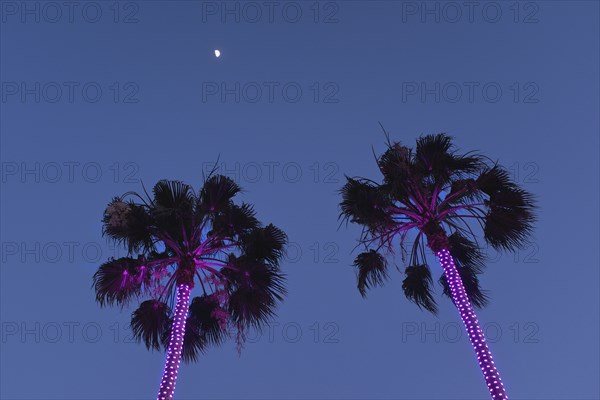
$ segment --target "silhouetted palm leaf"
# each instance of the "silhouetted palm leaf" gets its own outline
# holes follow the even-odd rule
[[[201,354],[204,353],[208,345],[206,336],[202,334],[196,330],[190,325],[189,329],[186,323],[186,328],[184,336],[184,343],[182,351],[182,360],[186,363],[190,363],[197,362]]]
[[[254,210],[251,205],[244,203],[240,206],[231,203],[220,213],[213,218],[213,229],[211,233],[219,236],[223,238],[234,238],[246,234],[260,226],[258,220],[256,219]]]
[[[131,326],[133,336],[138,342],[143,341],[148,350],[153,349],[160,350],[162,339],[168,330],[171,322],[170,317],[171,312],[168,306],[164,303],[157,300],[148,300],[141,303],[138,309],[132,313]]]
[[[101,306],[108,305],[112,305],[116,303],[123,306],[132,298],[140,294],[142,285],[148,282],[150,278],[150,270],[138,261],[128,257],[113,259],[101,265],[97,272],[93,276],[94,286],[96,293],[96,299]]]
[[[195,197],[192,188],[188,185],[179,181],[160,180],[153,188],[154,196],[154,201],[151,213],[159,232],[165,233],[178,242],[184,241],[183,231],[191,231],[192,227],[195,202]]]
[[[153,189],[155,205],[160,208],[167,209],[177,210],[188,214],[193,207],[195,198],[193,190],[190,186],[180,181],[166,180],[160,180],[154,187]]]
[[[397,142],[386,150],[378,160],[378,166],[384,178],[384,185],[385,189],[391,196],[394,200],[402,202],[406,201],[411,190],[408,184],[412,176],[412,152],[409,148],[402,146]]]
[[[275,266],[243,258],[230,257],[230,268],[225,268],[222,272],[228,278],[229,306],[229,314],[234,322],[243,326],[259,328],[273,316],[277,303],[282,300],[286,292],[284,285],[284,277]]]
[[[284,253],[284,247],[287,242],[287,237],[285,233],[273,225],[270,224],[263,228],[256,228],[246,234],[242,238],[242,248],[245,255],[250,259],[267,262],[274,265],[278,264]]]
[[[485,256],[479,248],[476,243],[468,239],[464,236],[457,232],[455,232],[448,237],[451,253],[457,267],[468,267],[474,271],[479,272],[483,271],[485,264],[484,265]]]
[[[511,181],[509,172],[505,169],[498,165],[494,165],[493,167],[484,169],[476,180],[477,185],[479,189],[488,195],[492,195],[498,192],[506,190],[513,189],[514,185]]]
[[[411,172],[419,171],[424,175],[431,175],[438,178],[448,179],[449,175],[449,161],[452,157],[451,153],[452,143],[452,138],[444,134],[436,134],[422,136],[417,139],[415,155],[415,169]]]
[[[181,357],[182,361],[189,363],[196,362],[200,356],[206,349],[208,344],[206,337],[199,332],[194,328],[193,324],[189,324],[189,317],[186,323],[186,328],[184,334],[184,340]],[[169,322],[167,330],[163,334],[162,338],[163,348],[168,349],[171,338],[171,331],[173,322],[171,318]]]
[[[382,286],[388,277],[387,272],[387,263],[384,257],[373,249],[358,255],[355,260],[353,265],[357,268],[357,275],[358,287],[360,294],[364,297],[366,297],[366,290],[376,286]]]
[[[415,166],[413,174],[418,172],[420,175],[432,177],[437,186],[448,183],[452,178],[457,179],[469,174],[477,172],[482,167],[482,162],[480,156],[470,155],[457,155],[453,149],[452,138],[446,134],[422,135],[417,141],[415,160]]]
[[[223,212],[229,207],[230,203],[234,196],[241,192],[241,189],[238,184],[228,177],[221,175],[214,175],[209,178],[205,182],[199,196],[198,210],[205,214]]]
[[[220,345],[227,338],[227,331],[228,315],[225,309],[221,308],[216,294],[211,294],[198,297],[195,297],[191,303],[189,310],[189,316],[187,322],[187,328],[195,330],[200,336],[204,336],[206,344]]]
[[[210,345],[221,345],[227,336],[227,312],[221,308],[215,294],[196,297],[192,301],[189,308],[189,313],[186,323],[186,328],[184,336],[184,343],[182,353],[182,360],[187,363],[196,362],[200,356],[205,352]],[[170,338],[170,327],[163,338],[166,347]]]
[[[526,209],[511,209],[500,207],[494,207],[492,206],[485,219],[484,236],[487,242],[496,249],[514,250],[527,244],[527,240],[532,229],[532,225],[534,218],[530,211]]]
[[[463,204],[467,204],[481,198],[480,191],[475,180],[471,178],[466,179],[458,179],[452,182],[451,184],[449,193],[445,197],[446,203],[450,205]]]
[[[431,292],[433,283],[430,271],[427,265],[408,266],[405,271],[406,273],[406,277],[403,281],[402,286],[404,293],[407,298],[418,306],[427,310],[434,314],[437,314],[437,306]]]
[[[457,267],[457,269],[468,297],[473,305],[479,308],[485,307],[489,301],[488,296],[481,289],[479,284],[478,273],[472,268],[468,266],[461,267]],[[445,275],[441,275],[439,282],[443,288],[443,294],[452,299],[451,292]]]
[[[477,155],[460,155],[452,154],[452,157],[448,161],[448,168],[453,178],[457,178],[462,179],[463,177],[478,173],[484,165],[484,163],[481,156]]]
[[[530,195],[524,191],[516,188],[511,188],[496,192],[490,195],[489,206],[489,210],[485,218],[484,236],[487,242],[496,249],[503,248],[509,250],[513,250],[524,245],[532,230],[533,223],[535,219],[533,213],[533,201]]]
[[[343,199],[341,203],[342,216],[350,221],[368,226],[372,229],[376,229],[383,224],[391,222],[385,209],[389,202],[384,193],[375,186],[364,181],[357,180],[347,177],[347,183],[341,190],[342,197]]]
[[[132,202],[126,202],[117,197],[110,202],[105,210],[102,221],[103,223],[103,234],[116,242],[125,246],[130,254],[136,252],[141,251],[148,252],[153,250],[154,246],[150,230],[152,223],[151,217],[142,206],[137,205]]]

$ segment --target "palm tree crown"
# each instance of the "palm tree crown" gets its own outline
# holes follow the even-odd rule
[[[277,304],[285,296],[284,277],[278,266],[287,240],[285,233],[271,224],[264,226],[256,219],[253,207],[246,203],[234,204],[233,197],[242,190],[233,180],[220,175],[210,175],[197,195],[189,185],[176,181],[161,180],[153,187],[153,195],[142,196],[131,192],[113,199],[107,206],[103,219],[103,233],[109,238],[125,246],[130,254],[126,257],[109,260],[100,266],[94,277],[96,298],[100,305],[127,305],[131,300],[146,298],[132,314],[131,325],[134,336],[149,349],[167,348],[174,316],[172,310],[175,288],[181,285],[193,288],[196,281],[200,284],[202,294],[191,301],[186,323],[182,357],[183,361],[195,361],[210,343],[218,345],[234,333],[240,347],[248,328],[259,327],[273,315]]]
[[[455,259],[459,273],[470,301],[479,308],[487,304],[487,297],[480,288],[478,276],[484,266],[484,254],[476,238],[477,229],[481,229],[485,241],[496,250],[513,250],[525,244],[532,230],[534,203],[533,197],[511,180],[508,171],[488,158],[476,153],[458,154],[452,143],[452,138],[446,134],[424,135],[417,140],[415,150],[390,141],[388,136],[387,149],[376,161],[384,179],[380,183],[364,178],[349,178],[342,189],[341,218],[363,226],[360,242],[367,250],[356,257],[354,264],[357,268],[358,288],[363,297],[369,288],[383,284],[388,279],[387,260],[380,250],[394,251],[393,242],[398,236],[403,260],[408,265],[402,287],[407,298],[432,313],[437,313],[437,305],[432,293],[432,278],[425,251],[427,245],[434,253],[448,248]],[[439,281],[445,294],[450,297],[450,291],[446,278],[443,274]],[[409,231],[415,231],[414,243],[406,245]]]

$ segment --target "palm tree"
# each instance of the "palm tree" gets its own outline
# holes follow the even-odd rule
[[[193,362],[210,345],[220,345],[226,338],[235,334],[239,350],[244,340],[247,329],[259,328],[274,315],[276,305],[285,296],[284,277],[278,268],[287,240],[285,233],[271,224],[264,226],[258,221],[250,204],[235,205],[232,198],[242,190],[235,182],[224,176],[210,174],[197,196],[190,186],[178,181],[161,180],[153,187],[153,197],[145,193],[145,197],[133,192],[114,198],[105,210],[103,220],[103,234],[127,248],[129,256],[117,259],[112,258],[100,266],[94,277],[96,298],[100,305],[115,305],[126,306],[133,299],[146,298],[132,314],[131,323],[132,332],[138,341],[143,341],[148,349],[166,349],[166,361],[158,395],[159,400],[172,399],[175,388],[180,361]],[[197,277],[202,294],[190,301],[190,295]]]
[[[484,156],[475,153],[457,154],[450,137],[444,134],[421,136],[416,142],[416,151],[396,143],[391,143],[388,135],[387,150],[376,160],[383,177],[382,183],[362,178],[348,178],[342,190],[341,215],[342,219],[364,226],[359,242],[366,250],[355,258],[354,264],[357,269],[358,289],[364,298],[367,289],[384,284],[388,277],[386,253],[394,253],[393,240],[398,237],[403,261],[408,265],[402,285],[405,296],[420,307],[437,314],[437,305],[432,293],[432,276],[427,263],[426,246],[435,254],[443,270],[440,280],[445,295],[449,296],[457,307],[475,351],[492,399],[507,399],[506,393],[473,308],[485,306],[488,298],[479,285],[478,274],[482,272],[484,257],[476,237],[477,229],[481,229],[485,241],[497,250],[513,250],[524,244],[531,232],[535,207],[533,197],[512,181],[507,170]],[[407,236],[413,230],[415,235],[413,243],[407,247]]]

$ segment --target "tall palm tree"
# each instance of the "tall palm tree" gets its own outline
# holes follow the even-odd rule
[[[480,229],[486,242],[497,250],[513,250],[524,244],[531,232],[535,206],[532,196],[512,181],[507,170],[484,156],[475,153],[457,154],[450,137],[444,134],[420,136],[414,151],[398,143],[391,143],[388,135],[387,150],[376,160],[384,179],[380,183],[362,178],[349,178],[342,189],[341,218],[364,226],[358,245],[364,245],[365,251],[357,256],[354,263],[357,269],[358,289],[364,298],[367,289],[383,284],[388,279],[386,253],[394,253],[394,241],[397,237],[403,260],[408,264],[402,286],[405,296],[417,305],[433,313],[437,313],[437,305],[432,293],[432,276],[427,263],[426,246],[435,254],[443,270],[440,280],[444,293],[450,297],[458,309],[471,343],[474,348],[492,399],[507,399],[506,393],[473,308],[485,306],[488,299],[479,286],[478,274],[482,272],[484,257],[475,234]],[[414,242],[407,247],[407,235],[414,231]]]
[[[285,296],[284,277],[278,266],[287,240],[285,233],[271,224],[264,226],[258,221],[250,204],[235,205],[232,198],[242,190],[235,182],[221,175],[209,175],[197,196],[189,185],[176,181],[161,180],[153,187],[153,197],[130,192],[113,199],[105,210],[103,220],[103,234],[127,248],[130,256],[117,259],[110,259],[100,266],[94,277],[95,296],[101,306],[118,304],[122,307],[134,299],[146,298],[132,314],[131,328],[138,342],[143,341],[148,349],[165,349],[167,354],[163,375],[158,394],[158,400],[172,399],[181,358],[187,362],[196,361],[209,344],[218,345],[234,333],[239,347],[244,342],[246,329],[261,327],[274,313],[276,305]],[[196,281],[200,283],[201,295],[190,300],[190,293]]]

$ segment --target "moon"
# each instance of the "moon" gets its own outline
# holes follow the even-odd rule
[[[220,50],[216,49],[215,51],[214,49],[214,53],[217,58],[218,58],[222,55],[221,54]]]

